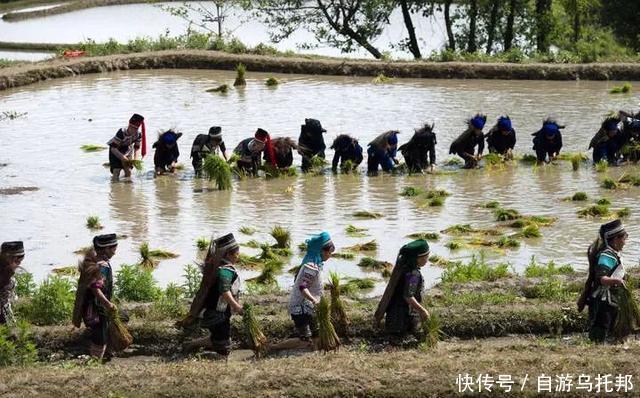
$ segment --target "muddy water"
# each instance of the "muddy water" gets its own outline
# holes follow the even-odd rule
[[[326,176],[303,176],[266,181],[262,179],[235,182],[231,192],[208,191],[209,183],[191,179],[189,153],[192,139],[212,125],[221,125],[229,149],[260,126],[277,136],[297,136],[304,117],[318,117],[326,128],[328,145],[339,132],[359,136],[363,145],[384,129],[399,128],[402,143],[422,121],[435,122],[439,142],[438,155],[441,163],[446,159],[450,142],[463,129],[463,118],[481,109],[492,119],[505,112],[512,116],[518,135],[517,153],[531,152],[530,135],[548,113],[556,113],[567,126],[564,134],[566,151],[584,151],[603,114],[612,109],[636,109],[640,95],[608,96],[609,82],[540,82],[429,80],[399,80],[390,85],[372,85],[369,79],[280,75],[285,82],[275,89],[264,86],[265,74],[248,73],[248,86],[225,95],[206,93],[206,89],[221,83],[232,83],[233,73],[221,71],[145,71],[94,75],[48,82],[0,93],[1,109],[29,113],[23,118],[3,122],[0,144],[0,171],[0,187],[37,186],[39,191],[0,197],[2,215],[1,240],[24,239],[28,251],[25,267],[41,279],[53,268],[76,263],[73,251],[90,243],[93,233],[84,227],[87,215],[99,215],[105,230],[129,236],[121,241],[114,265],[136,262],[140,242],[180,253],[179,259],[162,261],[154,274],[162,284],[180,280],[183,266],[197,259],[196,238],[233,231],[243,243],[251,239],[269,242],[268,231],[276,223],[290,228],[296,245],[311,233],[325,229],[331,232],[338,248],[375,238],[381,246],[375,257],[392,262],[410,232],[439,231],[455,223],[469,223],[483,228],[496,226],[491,212],[476,205],[492,199],[524,213],[560,217],[554,226],[542,228],[543,238],[525,240],[518,250],[486,253],[492,261],[508,261],[521,271],[533,254],[541,261],[569,262],[584,268],[586,247],[595,234],[599,221],[577,218],[576,211],[583,205],[561,200],[579,190],[587,192],[591,198],[610,197],[614,208],[631,207],[632,214],[628,222],[631,238],[626,251],[627,263],[637,263],[640,207],[637,202],[639,188],[611,192],[598,187],[602,177],[585,164],[577,173],[566,162],[537,169],[519,164],[496,170],[459,171],[445,175],[404,177]],[[129,183],[111,183],[103,163],[107,161],[107,152],[85,153],[78,148],[83,144],[104,144],[135,110],[146,116],[151,138],[158,129],[176,127],[185,134],[180,140],[181,160],[188,168],[174,177],[156,178],[140,173]],[[445,189],[452,193],[441,208],[419,207],[413,200],[399,196],[403,186]],[[326,267],[354,277],[366,275],[352,261],[331,260]],[[455,258],[467,258],[476,250],[451,252],[443,246],[450,238],[432,244],[432,253]],[[350,214],[361,209],[382,212],[385,218],[370,221],[354,219]],[[348,224],[369,228],[367,238],[349,238],[343,231]],[[259,231],[253,238],[236,233],[241,226],[255,226]],[[433,283],[441,271],[428,266],[424,273]],[[636,166],[608,171],[612,176],[637,171]],[[280,277],[281,286],[288,287],[291,279],[286,273]],[[152,167],[152,152],[144,161],[149,171]],[[242,277],[255,275],[247,270]]]
[[[104,42],[112,38],[122,42],[145,36],[155,38],[167,32],[172,36],[184,34],[188,28],[188,22],[163,10],[164,4],[134,4],[118,6],[101,7],[41,18],[12,22],[7,22],[0,19],[0,36],[3,41],[20,42],[71,43],[92,39],[98,42]],[[256,20],[248,11],[237,10],[231,13],[225,22],[223,29],[250,46],[270,42],[269,30],[260,20]],[[425,55],[442,46],[446,38],[446,34],[441,13],[437,13],[434,17],[426,18],[420,15],[414,15],[415,32],[421,39],[420,46]],[[321,45],[316,48],[298,50],[299,44],[306,43],[317,44],[313,34],[301,29],[287,39],[275,46],[283,51],[289,50],[331,56],[349,56],[370,58],[369,54],[362,50],[349,54],[343,54],[337,49]],[[391,44],[395,44],[404,39],[406,35],[400,10],[395,10],[390,19],[390,24],[375,42],[381,51],[390,50],[393,56],[407,58],[409,54],[391,49]],[[181,3],[168,3],[175,7]],[[132,22],[131,15],[137,16]],[[74,29],[67,29],[72,25]]]

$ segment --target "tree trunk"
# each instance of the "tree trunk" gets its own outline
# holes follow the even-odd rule
[[[447,48],[452,51],[456,51],[456,46],[455,37],[453,33],[452,24],[450,13],[450,8],[452,0],[444,0],[444,17],[446,28],[448,40],[448,44]]]
[[[470,0],[469,19],[469,30],[467,48],[467,52],[472,53],[476,52],[477,48],[476,39],[476,31],[478,8],[478,0]]]
[[[536,0],[536,37],[537,51],[541,53],[547,53],[549,49],[548,34],[549,31],[552,27],[550,21],[551,4],[553,0]]]
[[[493,44],[495,39],[495,35],[496,27],[498,20],[500,0],[493,0],[490,17],[489,27],[488,25],[487,30],[487,41],[486,54],[489,55],[493,52]]]
[[[514,39],[514,28],[515,20],[517,5],[517,0],[510,0],[509,5],[509,12],[507,16],[507,22],[504,35],[504,51],[508,51],[512,48]]]
[[[572,2],[574,15],[573,18],[573,40],[572,40],[574,44],[577,43],[580,38],[581,32],[581,28],[580,9],[579,0],[573,0]]]
[[[404,22],[408,32],[409,40],[409,48],[415,59],[420,59],[421,55],[418,43],[415,32],[415,29],[412,20],[407,0],[400,0],[400,3],[402,11]]]

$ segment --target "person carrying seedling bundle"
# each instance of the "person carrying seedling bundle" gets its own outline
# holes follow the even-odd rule
[[[234,151],[240,157],[237,161],[237,166],[241,171],[250,173],[253,176],[257,176],[261,163],[261,155],[262,151],[267,151],[270,155],[271,162],[274,167],[278,167],[276,160],[275,152],[273,148],[270,136],[268,132],[260,128],[258,128],[253,138],[249,138],[245,139],[238,144]]]
[[[602,123],[600,128],[591,140],[588,149],[593,148],[593,160],[594,164],[604,159],[611,165],[616,165],[620,156],[621,149],[628,140],[619,128],[620,119],[616,117],[607,117]]]
[[[485,136],[488,148],[490,153],[496,153],[504,156],[505,160],[513,160],[513,152],[516,142],[516,132],[512,125],[511,119],[507,116],[499,117],[495,126],[493,126]]]
[[[399,342],[409,333],[414,333],[418,331],[421,320],[426,320],[429,316],[429,312],[421,304],[422,299],[423,279],[420,269],[427,263],[430,251],[428,243],[420,238],[405,245],[400,250],[391,277],[375,313],[375,323],[377,327],[385,316],[385,329],[394,342]]]
[[[618,297],[621,288],[625,286],[625,270],[622,258],[620,253],[625,245],[628,235],[621,221],[615,220],[600,226],[598,237],[590,246],[588,250],[589,268],[587,281],[583,292],[578,302],[578,308],[581,312],[585,305],[589,305],[589,338],[593,341],[602,343],[610,336],[618,314]]]
[[[156,149],[154,156],[154,162],[156,174],[157,175],[163,174],[167,172],[171,173],[175,172],[179,155],[179,151],[177,141],[182,135],[182,133],[177,133],[171,129],[161,134],[156,142],[151,146]]]
[[[95,358],[100,359],[104,357],[107,346],[109,325],[110,321],[109,314],[116,312],[116,305],[112,302],[113,288],[113,274],[110,259],[115,255],[118,243],[116,234],[96,235],[93,240],[93,250],[87,254],[79,266],[80,276],[78,282],[72,320],[74,326],[79,328],[83,322],[90,331],[90,355]]]
[[[481,114],[476,114],[475,116],[467,121],[468,128],[451,144],[449,152],[451,154],[456,154],[462,158],[465,162],[463,168],[470,169],[478,167],[478,163],[482,156],[484,149],[484,140],[483,129],[486,123],[486,116]],[[474,154],[477,145],[477,154]]]
[[[275,156],[275,160],[273,163],[268,151],[265,151],[263,157],[266,162],[272,164],[277,164],[278,168],[283,169],[289,168],[293,163],[293,149],[297,149],[298,147],[294,140],[288,137],[280,137],[272,139],[272,145],[274,150]]]
[[[14,276],[25,256],[24,246],[22,241],[13,241],[11,242],[3,242],[0,247],[0,325],[6,325],[10,327],[15,327],[16,323],[11,304],[15,296],[16,281]]]
[[[192,143],[191,152],[192,163],[196,177],[201,177],[202,171],[203,159],[210,154],[217,154],[219,149],[225,161],[229,161],[226,154],[226,147],[222,137],[221,127],[217,126],[213,126],[209,130],[208,134],[198,134]]]
[[[191,325],[200,317],[200,327],[210,330],[209,341],[198,340],[190,344],[191,348],[210,345],[215,352],[224,357],[228,356],[231,350],[230,323],[232,313],[242,314],[243,308],[238,301],[241,282],[235,265],[239,257],[239,246],[235,239],[234,235],[230,233],[212,241],[203,266],[203,277],[198,291],[193,301],[188,314],[184,319],[178,322],[178,326],[185,327]]]
[[[324,159],[326,146],[322,135],[327,132],[326,131],[318,120],[309,118],[305,120],[305,124],[301,126],[301,132],[298,141],[298,152],[302,157],[302,171],[305,172],[309,171],[312,167],[311,159],[315,156],[317,156]]]
[[[542,128],[536,132],[532,134],[533,138],[533,149],[536,153],[538,166],[544,163],[549,163],[555,160],[559,154],[563,145],[561,130],[566,127],[559,125],[553,118],[549,118],[545,120],[544,119]]]
[[[637,162],[640,158],[640,113],[634,115],[621,110],[619,112],[623,125],[622,134],[627,140],[626,144],[621,151],[622,152],[624,161]]]
[[[118,180],[120,175],[120,171],[124,169],[124,174],[126,178],[130,178],[133,165],[131,161],[138,159],[138,151],[141,150],[141,155],[143,159],[146,154],[146,130],[144,122],[144,117],[138,114],[133,114],[129,121],[129,125],[118,130],[113,138],[106,143],[110,146],[109,155],[109,162],[113,180]],[[141,133],[138,131],[141,127]]]
[[[379,165],[384,172],[392,172],[394,169],[394,164],[398,164],[399,162],[396,158],[398,142],[398,136],[399,132],[391,130],[381,134],[368,144],[368,148],[367,152],[368,156],[368,163],[367,167],[369,175],[377,175]]]
[[[306,241],[307,247],[307,253],[302,261],[301,266],[295,278],[293,287],[290,294],[289,301],[289,312],[294,323],[297,336],[301,341],[311,341],[311,337],[317,337],[317,324],[315,318],[315,307],[319,303],[324,291],[324,286],[322,278],[322,273],[325,261],[331,258],[335,248],[330,236],[327,232],[323,232],[312,236]]]
[[[339,165],[341,169],[345,169],[346,162],[350,161],[352,170],[346,170],[350,172],[356,170],[363,160],[363,149],[359,144],[357,139],[345,134],[340,134],[333,142],[330,148],[334,150],[334,156],[332,162],[332,172],[337,173]]]
[[[411,173],[421,173],[427,169],[433,173],[436,162],[436,153],[435,148],[437,141],[435,132],[433,131],[434,125],[425,124],[422,128],[416,129],[414,134],[408,142],[399,147],[399,150],[402,154],[408,168]]]

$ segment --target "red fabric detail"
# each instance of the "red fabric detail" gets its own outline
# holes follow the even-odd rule
[[[278,167],[277,160],[275,155],[275,151],[274,149],[269,135],[267,135],[266,140],[266,148],[269,154],[269,157],[271,160],[272,165],[277,168]]]
[[[142,147],[141,151],[142,157],[143,159],[145,156],[147,151],[146,144],[146,129],[145,125],[144,120],[141,122],[142,134]]]
[[[66,50],[63,52],[63,56],[66,58],[78,57],[83,56],[86,54],[85,51],[81,50]]]

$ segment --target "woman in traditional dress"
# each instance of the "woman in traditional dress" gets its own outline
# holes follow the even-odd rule
[[[3,242],[0,248],[0,325],[7,325],[11,327],[15,326],[15,320],[11,305],[11,303],[15,296],[16,281],[14,277],[16,271],[23,260],[25,255],[24,246],[22,241],[14,241],[10,242]]]

